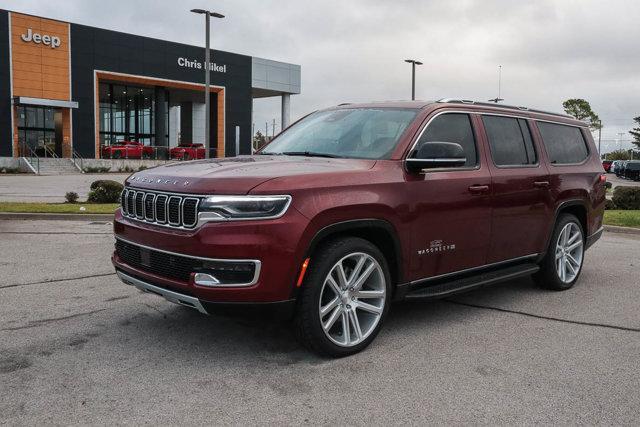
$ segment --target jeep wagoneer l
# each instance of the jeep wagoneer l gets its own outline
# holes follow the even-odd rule
[[[311,350],[334,357],[356,353],[371,343],[381,328],[392,301],[413,298],[437,298],[530,274],[544,288],[561,291],[572,287],[579,278],[587,249],[601,236],[605,194],[605,176],[587,124],[564,115],[516,107],[449,99],[435,102],[395,102],[342,105],[310,114],[289,127],[255,155],[175,163],[135,173],[127,181],[114,224],[116,243],[112,261],[120,278],[126,283],[205,313],[214,313],[220,306],[240,311],[255,305],[287,309],[299,338]]]

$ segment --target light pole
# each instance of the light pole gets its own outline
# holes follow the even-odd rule
[[[210,66],[211,62],[210,57],[210,17],[212,16],[216,18],[224,18],[224,15],[206,10],[202,9],[192,9],[191,12],[198,14],[204,14],[206,18],[206,24],[205,63],[204,67],[205,71],[205,158],[210,158],[210,107]]]
[[[423,63],[417,60],[411,59],[405,59],[405,62],[412,64],[412,82],[411,99],[415,101],[415,69],[416,65],[423,65]]]

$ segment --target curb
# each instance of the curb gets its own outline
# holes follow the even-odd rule
[[[54,213],[16,213],[0,212],[0,220],[60,220],[83,221],[112,221],[114,218],[114,214],[76,214]]]
[[[604,230],[608,232],[627,234],[640,235],[640,228],[625,227],[619,226],[608,225],[604,225]]]

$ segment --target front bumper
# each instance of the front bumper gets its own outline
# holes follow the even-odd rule
[[[268,303],[224,303],[205,301],[200,300],[192,296],[173,291],[153,284],[125,273],[120,270],[116,270],[117,275],[121,279],[123,283],[133,286],[144,292],[155,294],[164,298],[170,302],[192,308],[204,314],[256,314],[260,315],[265,313],[277,318],[284,319],[289,319],[293,315],[295,308],[295,300],[293,299]]]
[[[172,256],[226,263],[256,261],[256,273],[254,279],[234,286],[216,285],[205,286],[196,282],[196,271],[187,270],[183,275],[172,274],[170,269],[182,267],[174,264],[174,259],[164,259],[165,269],[148,269],[149,262],[132,262],[130,258],[124,259],[114,252],[112,261],[116,269],[121,273],[163,289],[191,297],[209,304],[222,303],[238,303],[261,304],[288,301],[294,298],[295,283],[304,255],[301,242],[308,220],[295,209],[291,209],[281,218],[262,221],[245,221],[222,223],[209,223],[192,230],[172,229],[153,225],[123,217],[119,209],[115,213],[114,230],[116,239],[151,250],[170,254]]]

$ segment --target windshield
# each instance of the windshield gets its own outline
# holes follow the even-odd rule
[[[344,109],[324,111],[313,113],[286,130],[260,152],[260,154],[275,154],[330,157],[380,159],[389,158],[403,132],[416,116],[418,110],[412,109],[384,108],[364,108],[360,109]]]

